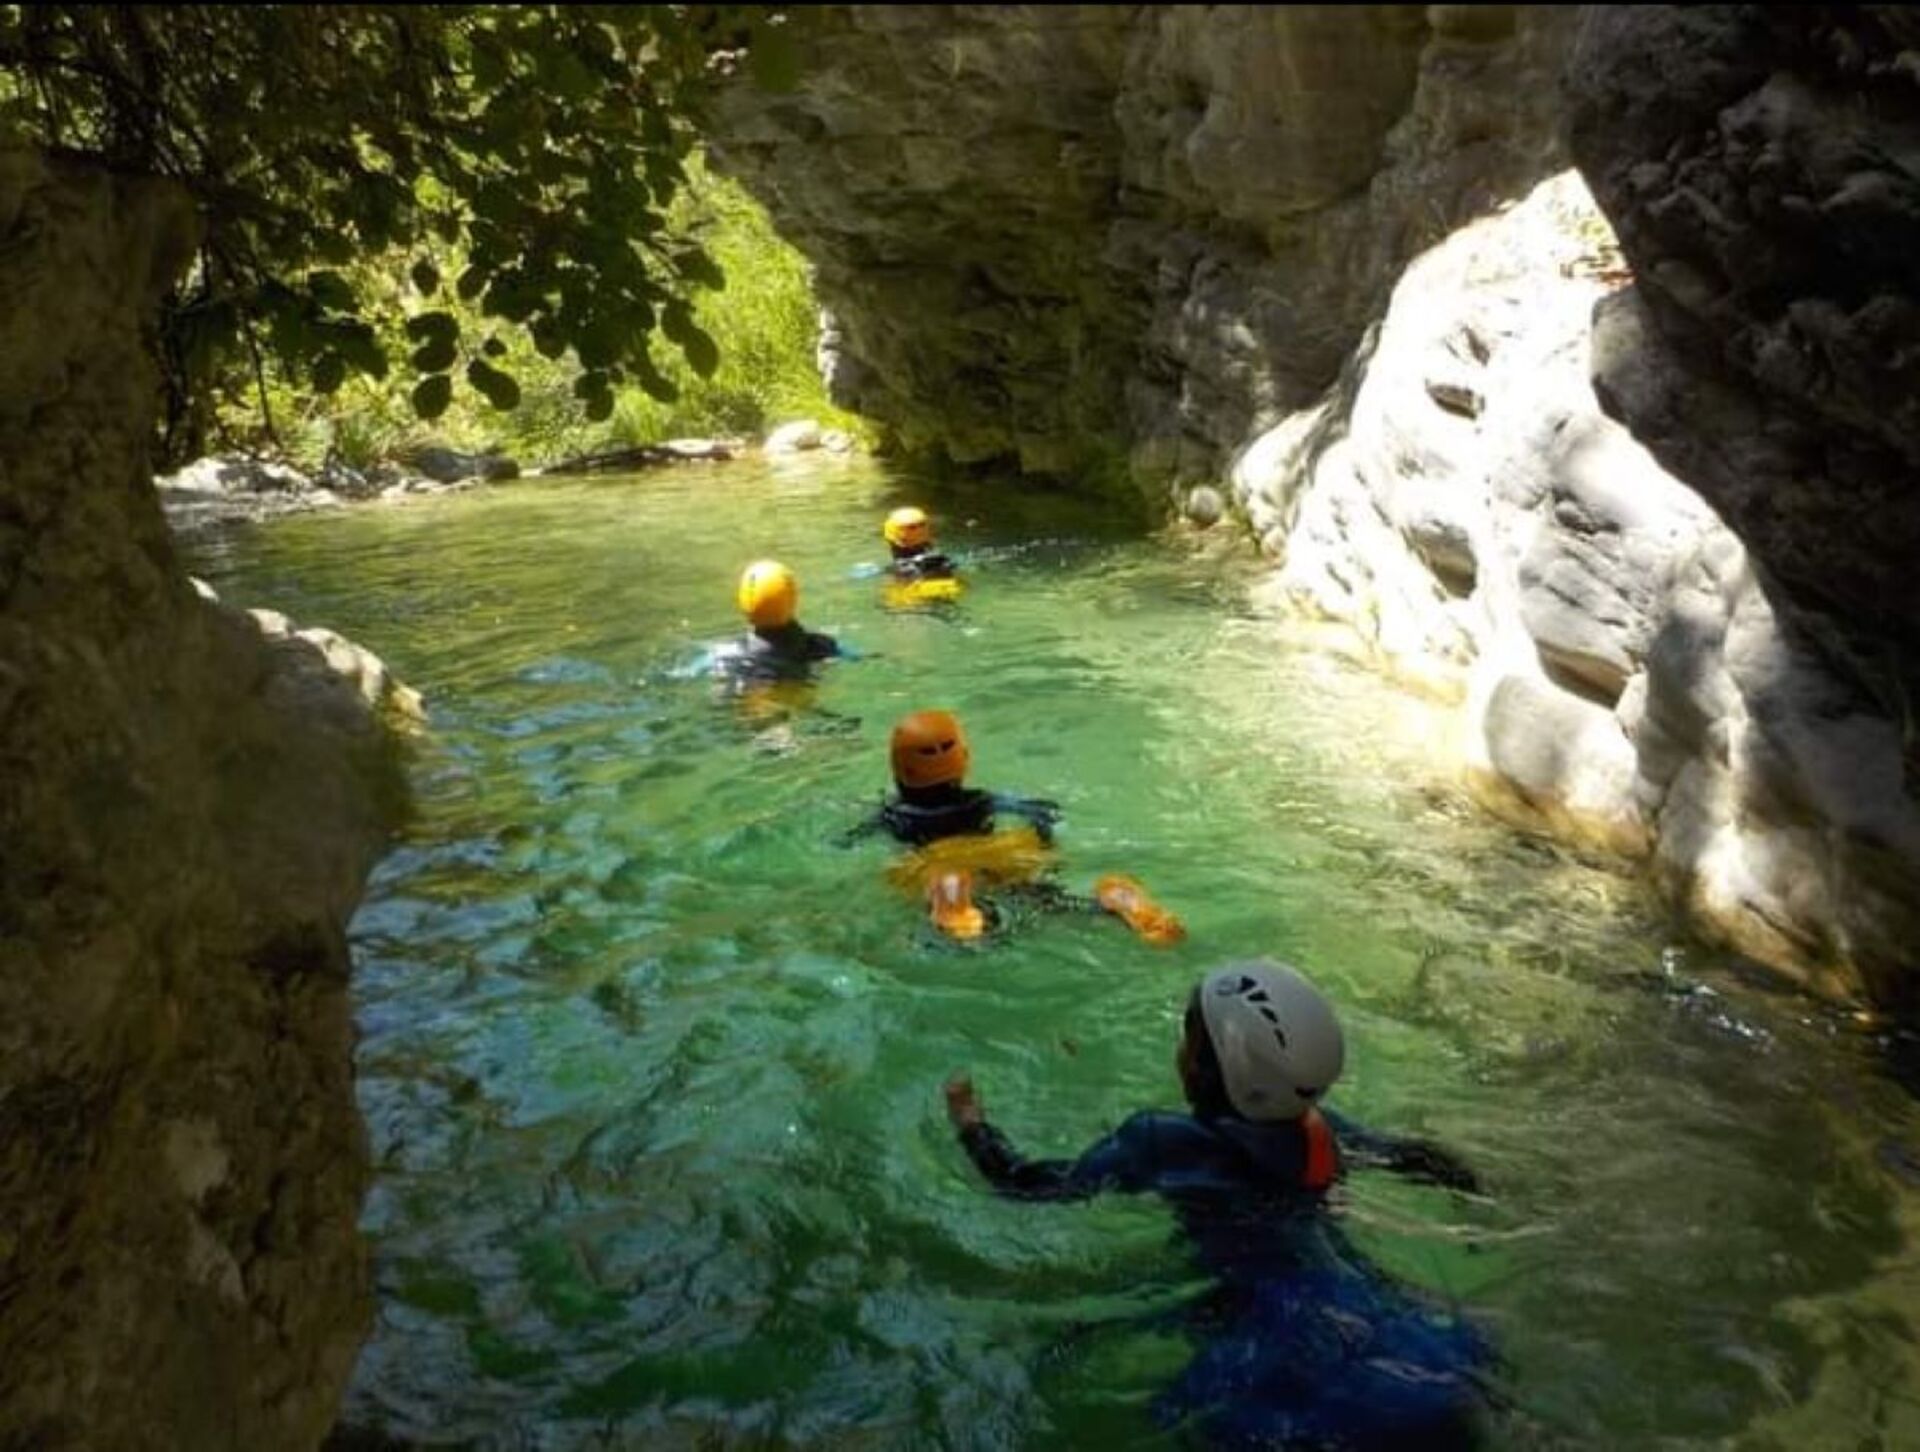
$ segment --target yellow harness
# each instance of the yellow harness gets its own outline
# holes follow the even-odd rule
[[[906,609],[934,603],[956,601],[964,592],[964,584],[957,578],[947,577],[908,581],[892,581],[886,586],[884,602],[889,609]]]
[[[936,875],[958,871],[968,872],[983,886],[1030,881],[1046,872],[1057,860],[1054,850],[1042,842],[1033,828],[1024,826],[986,834],[965,834],[944,838],[906,854],[887,869],[888,880],[899,890],[913,897],[924,897]]]

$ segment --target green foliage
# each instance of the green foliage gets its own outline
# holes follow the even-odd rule
[[[701,292],[691,308],[691,323],[716,346],[718,360],[705,377],[692,357],[669,353],[649,382],[633,379],[589,398],[570,362],[546,355],[533,335],[492,325],[474,300],[464,301],[443,280],[461,276],[465,257],[450,245],[432,243],[425,259],[397,249],[381,260],[349,268],[355,288],[384,320],[381,344],[397,356],[457,337],[478,341],[477,358],[518,387],[518,400],[454,387],[444,376],[353,377],[331,394],[285,368],[270,368],[268,392],[285,448],[303,466],[314,468],[330,455],[358,468],[431,439],[474,450],[498,447],[529,463],[680,437],[759,434],[778,422],[805,416],[860,434],[863,424],[831,406],[816,367],[817,311],[805,262],[774,230],[764,211],[740,186],[708,170],[696,152],[686,162],[687,182],[667,217],[672,233],[696,242],[726,276],[725,290]],[[224,395],[216,430],[225,444],[255,444],[258,410],[251,385]],[[422,287],[422,261],[432,269],[437,288]]]
[[[336,394],[352,379],[379,383],[397,356],[419,375],[406,390],[423,418],[441,417],[466,389],[507,410],[524,400],[503,335],[524,335],[549,363],[573,355],[576,390],[590,412],[607,416],[629,381],[660,397],[681,360],[702,377],[716,372],[716,345],[690,300],[721,273],[697,239],[669,228],[667,215],[685,179],[692,127],[712,75],[744,46],[770,85],[791,83],[789,18],[762,6],[34,6],[0,5],[0,123],[36,142],[181,180],[195,195],[205,226],[199,261],[167,312],[163,339],[176,427],[204,418],[194,407],[240,357],[259,375],[268,354],[321,395]],[[374,285],[365,263],[401,253],[411,293],[441,305],[412,319],[402,339],[391,328],[395,289]],[[451,299],[443,285],[448,250],[461,259]],[[655,357],[657,333],[674,349]]]

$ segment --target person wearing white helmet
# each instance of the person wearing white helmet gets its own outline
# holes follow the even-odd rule
[[[999,1194],[1018,1200],[1075,1201],[1106,1191],[1157,1193],[1169,1201],[1202,1266],[1220,1282],[1204,1303],[1207,1346],[1158,1406],[1163,1419],[1199,1415],[1217,1436],[1254,1445],[1445,1446],[1468,1425],[1479,1402],[1486,1343],[1468,1323],[1446,1317],[1369,1268],[1319,1208],[1344,1169],[1377,1167],[1459,1191],[1479,1189],[1474,1172],[1438,1146],[1365,1131],[1324,1109],[1323,1099],[1344,1068],[1344,1040],[1331,1004],[1296,968],[1269,960],[1230,963],[1207,974],[1189,995],[1175,1064],[1191,1113],[1141,1111],[1073,1160],[1029,1160],[987,1121],[970,1079],[958,1074],[946,1086],[947,1111],[970,1158]],[[1417,1367],[1422,1375],[1409,1381],[1387,1370],[1397,1362]]]
[[[1339,1144],[1344,1139],[1363,1167],[1379,1167],[1455,1189],[1476,1189],[1473,1172],[1434,1145],[1373,1134],[1322,1110],[1319,1103],[1344,1067],[1344,1039],[1330,1004],[1298,969],[1269,959],[1230,964],[1208,974],[1190,995],[1176,1062],[1192,1116],[1142,1111],[1076,1161],[1024,1161],[985,1121],[970,1080],[961,1075],[947,1085],[948,1110],[972,1159],[998,1190],[1022,1198],[1081,1198],[1106,1189],[1148,1190],[1164,1168],[1188,1179],[1203,1164],[1221,1184],[1318,1193],[1328,1189],[1343,1168]]]

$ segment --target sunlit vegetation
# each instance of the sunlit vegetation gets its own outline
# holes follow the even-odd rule
[[[451,436],[542,449],[585,438],[596,424],[615,439],[682,427],[749,427],[805,394],[789,363],[811,351],[804,273],[743,196],[703,175],[692,160],[702,108],[715,80],[746,62],[761,85],[790,85],[792,17],[765,6],[0,6],[0,135],[178,182],[192,196],[202,227],[196,257],[167,303],[157,344],[168,382],[163,452],[178,460],[242,429],[302,451],[365,457],[425,422]]]

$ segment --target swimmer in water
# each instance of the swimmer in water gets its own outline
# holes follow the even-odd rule
[[[955,601],[965,590],[955,563],[949,556],[934,549],[930,520],[925,511],[912,505],[893,510],[883,523],[882,533],[891,555],[886,570],[886,604],[892,609],[910,609]]]
[[[1189,1112],[1140,1111],[1072,1160],[1027,1160],[987,1118],[969,1077],[957,1074],[945,1087],[948,1115],[970,1160],[999,1195],[1022,1201],[1078,1201],[1106,1192],[1158,1194],[1168,1203],[1211,1286],[1179,1319],[1201,1349],[1153,1409],[1163,1423],[1195,1422],[1215,1445],[1372,1451],[1469,1447],[1481,1406],[1490,1347],[1476,1327],[1395,1283],[1361,1256],[1340,1230],[1325,1197],[1347,1170],[1377,1168],[1452,1190],[1477,1191],[1474,1172],[1438,1145],[1365,1131],[1322,1105],[1344,1065],[1343,1037],[1331,1005],[1298,970],[1268,959],[1226,965],[1207,974],[1188,996],[1175,1064]]]
[[[1178,918],[1153,902],[1136,879],[1115,873],[1098,880],[1092,900],[1073,897],[1046,880],[1053,864],[1052,839],[1061,808],[1051,800],[1018,797],[965,785],[971,754],[958,720],[948,711],[914,711],[896,723],[889,742],[894,791],[869,819],[852,830],[850,840],[882,830],[916,851],[895,874],[901,884],[926,891],[932,923],[948,936],[963,940],[980,938],[988,927],[988,913],[974,899],[975,886],[1007,889],[1049,908],[1088,909],[1117,915],[1144,940],[1162,946],[1180,941],[1185,931]],[[1025,829],[1008,832],[996,830],[1002,817],[1018,817]]]
[[[745,636],[713,651],[709,659],[712,672],[742,682],[810,680],[817,662],[850,655],[833,636],[806,629],[797,618],[799,592],[797,579],[788,567],[775,560],[760,560],[747,567],[740,580],[735,599],[750,628]]]

